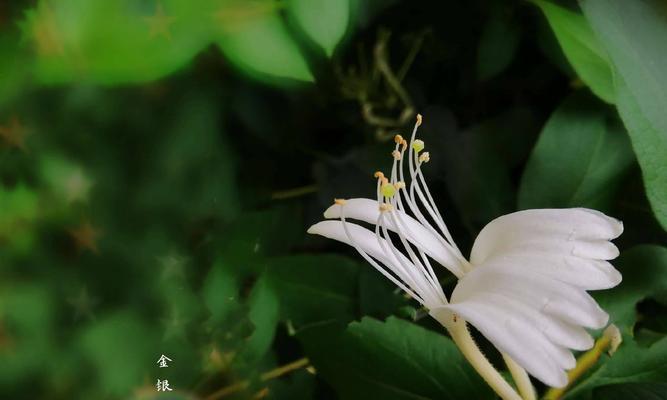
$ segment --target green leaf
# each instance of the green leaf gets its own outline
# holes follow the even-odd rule
[[[480,81],[488,80],[504,71],[511,63],[517,51],[520,39],[520,30],[517,23],[502,15],[493,15],[484,26],[477,51],[477,76]]]
[[[314,256],[302,255],[300,256],[281,257],[267,260],[267,271],[280,299],[283,318],[291,320],[296,324],[304,324],[333,319],[348,320],[353,318],[355,311],[359,269],[358,264],[347,258],[334,255],[322,255]]]
[[[353,323],[344,331],[336,330],[335,324],[327,324],[303,330],[298,336],[306,348],[306,352],[321,376],[334,387],[342,399],[366,399],[371,398],[394,399],[490,399],[495,397],[489,388],[473,370],[450,339],[444,335],[431,331],[412,323],[392,317],[383,322],[369,318]]]
[[[265,275],[258,280],[253,289],[248,300],[249,309],[249,313],[248,317],[254,326],[254,330],[252,334],[246,341],[242,351],[239,355],[240,360],[247,364],[252,364],[259,361],[267,352],[271,346],[279,317],[279,300],[267,276]]]
[[[101,393],[120,395],[130,394],[131,390],[142,382],[145,376],[153,376],[155,364],[160,355],[157,346],[158,340],[155,332],[132,312],[122,312],[106,318],[85,331],[81,340],[84,352],[95,367],[100,384]]]
[[[520,209],[535,208],[564,207],[582,206],[601,209],[607,206],[606,201],[633,161],[631,146],[623,129],[617,124],[606,122],[606,110],[584,96],[576,95],[566,100],[552,115],[546,124],[529,159],[520,184],[518,203]]]
[[[225,56],[233,63],[247,73],[259,78],[285,78],[309,82],[313,81],[313,77],[304,58],[295,42],[291,38],[278,13],[274,2],[248,2],[232,0],[227,2],[221,16],[217,41]]]
[[[329,58],[333,53],[337,45],[343,37],[348,27],[350,14],[350,0],[289,0],[287,6],[287,10],[305,33],[316,43],[323,48]]]
[[[611,67],[607,56],[603,48],[583,16],[545,0],[531,0],[541,8],[554,32],[566,56],[579,76],[598,97],[609,103],[613,103],[615,98]]]
[[[205,279],[202,289],[202,294],[204,302],[211,315],[211,322],[215,324],[219,322],[224,321],[228,314],[238,306],[239,289],[240,283],[237,275],[219,259],[212,267]]]
[[[588,0],[581,3],[585,14],[606,49],[615,68],[615,83],[618,107],[621,116],[629,131],[633,146],[640,164],[648,197],[654,212],[663,227],[667,229],[667,112],[667,50],[667,25],[661,3],[656,1],[641,1],[613,2],[602,0]]]
[[[632,383],[630,384],[617,384],[604,386],[597,389],[593,392],[593,399],[616,400],[667,400],[667,383]]]

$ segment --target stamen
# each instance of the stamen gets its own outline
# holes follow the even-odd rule
[[[401,143],[402,147],[402,151],[405,151],[406,150],[408,146],[408,142],[405,140],[404,139]]]
[[[416,126],[419,127],[422,123],[422,116],[421,114],[417,114],[416,119],[417,119]]]
[[[401,153],[397,150],[395,150],[391,153],[395,161],[396,159],[396,161],[400,160],[401,156]]]
[[[377,178],[384,178],[384,174],[380,171],[376,171],[374,174],[374,177]]]
[[[430,161],[430,157],[429,152],[425,152],[419,156],[419,161],[425,163]]]
[[[400,144],[404,141],[403,137],[399,134],[397,134],[396,136],[395,134],[394,140],[396,144]]]
[[[394,183],[394,187],[398,190],[405,188],[405,183],[401,181]]]

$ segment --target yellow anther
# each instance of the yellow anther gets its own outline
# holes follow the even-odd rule
[[[422,116],[421,114],[417,114],[416,118],[417,120],[416,125],[417,127],[421,125],[422,123]]]
[[[419,161],[425,163],[430,161],[430,156],[428,152],[425,152],[419,156]]]
[[[401,153],[399,151],[395,150],[391,153],[394,159],[395,160],[397,161],[401,159]]]
[[[399,134],[397,134],[396,136],[395,134],[394,140],[396,144],[400,144],[404,141],[403,137]]]
[[[377,178],[381,179],[384,178],[384,174],[380,171],[377,171],[374,173],[374,177]]]
[[[399,181],[394,184],[394,187],[398,190],[406,187],[405,183],[403,181]]]
[[[345,204],[346,202],[346,200],[344,199],[334,199],[334,203],[337,205],[341,205],[341,206]]]
[[[382,212],[389,211],[393,210],[393,206],[390,204],[386,203],[382,203],[381,205],[380,203],[379,210]]]
[[[402,146],[402,151],[405,151],[407,149],[408,143],[406,140],[402,140],[401,144]]]
[[[393,184],[385,183],[381,185],[381,192],[384,197],[390,198],[394,196],[396,192],[396,189]]]
[[[422,151],[424,149],[425,145],[423,141],[418,139],[412,143],[412,147],[415,152],[418,153]]]

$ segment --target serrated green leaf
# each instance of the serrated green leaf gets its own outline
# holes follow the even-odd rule
[[[324,50],[326,54],[330,57],[338,44],[343,37],[348,27],[350,14],[350,0],[289,0],[287,6],[287,11],[294,19],[305,33]]]
[[[647,194],[653,211],[663,227],[667,230],[667,112],[667,74],[667,28],[661,3],[656,1],[639,1],[617,2],[602,0],[587,1],[581,3],[586,16],[600,40],[606,49],[615,68],[615,77],[614,81],[619,112],[630,134],[634,149],[641,167]]]
[[[593,400],[663,400],[667,399],[667,383],[633,383],[631,384],[617,384],[604,386],[596,389],[593,393]]]
[[[613,103],[615,99],[611,65],[605,51],[583,16],[546,0],[532,0],[543,11],[559,42],[566,56],[579,76],[597,96],[609,103]]]
[[[298,335],[319,374],[334,387],[341,399],[366,399],[371,398],[394,399],[490,399],[495,397],[490,389],[473,370],[450,339],[444,335],[431,331],[409,322],[392,317],[383,322],[369,318],[353,323],[344,331],[337,330],[335,324],[326,324],[306,329]]]
[[[547,122],[534,148],[523,174],[519,191],[518,204],[521,209],[581,206],[602,209],[608,207],[607,200],[633,161],[633,156],[628,138],[622,127],[617,124],[606,121],[607,113],[604,108],[584,96],[578,95],[569,98],[555,111]]]

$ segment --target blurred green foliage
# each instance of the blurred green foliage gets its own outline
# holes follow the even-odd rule
[[[0,3],[0,399],[98,399],[340,398],[433,399],[494,398],[440,327],[348,249],[304,233],[335,197],[370,196],[374,191],[373,172],[390,164],[390,134],[408,129],[417,110],[425,116],[421,134],[432,156],[426,172],[449,227],[465,250],[489,220],[519,208],[592,206],[625,221],[618,265],[625,279],[619,287],[595,295],[623,332],[624,342],[613,356],[606,355],[568,392],[567,399],[644,398],[663,394],[667,375],[667,256],[665,227],[667,223],[667,23],[659,1],[615,2],[600,0],[553,2],[358,0],[39,0]],[[156,381],[167,379],[174,392],[157,393]],[[485,351],[496,363],[499,355],[479,336]],[[156,365],[162,353],[173,360],[166,369]],[[453,279],[442,273],[442,285],[450,292]]]

